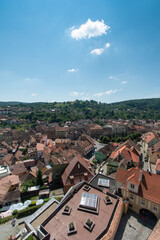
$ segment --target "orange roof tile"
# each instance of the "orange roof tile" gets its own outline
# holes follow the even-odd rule
[[[143,197],[144,198],[154,202],[160,204],[160,190],[159,185],[160,179],[160,175],[155,174],[144,171],[141,173],[143,174],[142,181],[139,181],[140,174],[140,171],[142,171],[138,168],[132,168],[128,170],[125,170],[118,168],[116,176],[116,180],[124,184],[123,188],[126,189],[127,187],[127,183],[128,179],[131,181],[133,174],[135,174],[134,177],[134,181],[138,183],[139,182],[139,186],[138,195]],[[131,177],[131,179],[129,179],[130,177]]]

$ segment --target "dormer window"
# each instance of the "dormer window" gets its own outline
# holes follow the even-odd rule
[[[130,184],[130,188],[134,189],[135,188],[134,184]]]

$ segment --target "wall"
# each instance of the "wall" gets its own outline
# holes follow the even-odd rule
[[[159,220],[160,218],[160,205],[157,204],[153,202],[139,196],[138,196],[135,194],[125,190],[122,190],[122,192],[123,198],[127,199],[132,206],[132,210],[139,214],[140,209],[147,209],[153,213]],[[153,207],[155,204],[158,208],[158,210],[156,211],[153,210]],[[142,205],[141,202],[143,198],[145,201],[145,205]],[[134,198],[132,201],[130,198],[131,193],[134,197]]]
[[[160,232],[160,221],[158,221],[156,225],[150,235],[148,239],[149,240],[159,240]]]
[[[133,192],[138,193],[138,187],[140,186],[133,184],[134,186],[134,188],[131,188],[131,184],[128,180],[127,185],[127,189],[131,190]]]
[[[121,199],[120,199],[116,210],[112,221],[108,231],[104,237],[103,236],[102,240],[114,240],[115,235],[117,231],[121,218],[124,206],[123,200]]]

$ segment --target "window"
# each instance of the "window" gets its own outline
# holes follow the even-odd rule
[[[130,194],[130,200],[134,200],[134,195],[132,194]]]
[[[131,184],[130,186],[133,190],[134,188],[134,184]]]
[[[145,206],[143,205],[145,205],[145,200],[143,199],[141,199],[141,205]]]
[[[157,211],[156,212],[158,211],[158,206],[157,205],[153,205],[153,211]]]
[[[80,203],[80,206],[84,208],[96,210],[97,208],[98,196],[94,194],[87,193],[83,193],[82,196]]]
[[[109,179],[105,179],[99,178],[98,181],[98,186],[109,187],[110,185],[110,180]]]

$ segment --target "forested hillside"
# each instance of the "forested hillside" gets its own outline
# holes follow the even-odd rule
[[[155,99],[150,99],[132,100],[120,102],[109,104],[105,103],[97,102],[93,100],[89,101],[85,101],[77,100],[73,102],[64,102],[60,103],[56,102],[52,103],[17,103],[19,104],[7,103],[12,107],[14,106],[18,108],[24,109],[28,108],[28,111],[19,111],[19,118],[23,118],[28,119],[32,122],[35,122],[35,120],[42,120],[52,122],[57,122],[61,123],[67,121],[72,121],[82,119],[120,119],[118,118],[125,119],[143,119],[148,120],[146,119],[160,120],[160,98]],[[6,108],[6,103],[5,105],[1,103],[2,107]]]

